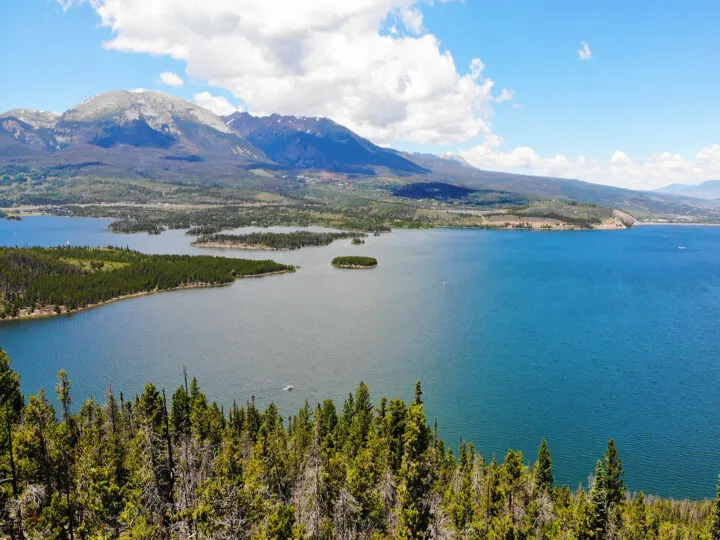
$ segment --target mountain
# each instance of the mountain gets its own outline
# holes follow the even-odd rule
[[[672,184],[656,190],[659,193],[672,194],[709,200],[720,199],[720,180],[709,180],[697,185],[677,184]]]
[[[405,156],[431,172],[427,176],[434,180],[473,189],[481,189],[521,194],[539,199],[552,199],[565,198],[577,201],[623,209],[637,216],[655,213],[693,215],[700,209],[713,208],[705,201],[651,191],[640,191],[592,183],[579,180],[489,171],[476,168],[457,156],[442,156],[414,153]]]
[[[116,91],[95,96],[61,114],[22,109],[15,109],[0,115],[0,174],[29,172],[35,177],[139,178],[172,183],[207,185],[227,185],[280,192],[302,190],[303,181],[296,183],[296,173],[304,170],[319,171],[321,180],[351,180],[380,176],[411,184],[406,188],[396,186],[390,190],[393,195],[417,198],[457,197],[466,192],[453,186],[483,192],[493,200],[570,199],[623,209],[635,215],[658,213],[691,215],[717,206],[714,202],[671,193],[635,191],[574,180],[479,170],[458,157],[405,153],[379,146],[329,119],[274,115],[260,117],[240,112],[223,118],[204,108],[177,97],[150,91]],[[360,182],[355,189],[364,189]]]
[[[276,163],[292,168],[305,169],[318,169],[345,173],[374,174],[376,168],[388,169],[404,174],[422,174],[429,171],[393,150],[380,147],[327,118],[315,118],[274,115],[260,117],[238,112],[224,118],[227,124],[234,132],[265,152]]]
[[[37,129],[42,128],[52,128],[60,116],[58,113],[45,111],[40,111],[24,108],[10,110],[2,116],[13,117]]]
[[[16,109],[0,115],[0,133],[7,135],[38,152],[57,155],[57,161],[80,154],[101,162],[108,157],[113,161],[112,150],[130,147],[154,150],[158,158],[176,155],[181,157],[194,156],[201,160],[210,155],[236,158],[243,161],[264,162],[269,161],[263,152],[232,132],[222,120],[210,111],[180,98],[157,92],[139,91],[116,91],[93,97],[60,115],[23,109]],[[9,144],[6,137],[0,148]],[[144,152],[146,157],[152,156],[152,152]]]
[[[0,115],[0,165],[39,168],[51,175],[62,174],[153,178],[172,182],[229,183],[248,176],[248,169],[316,169],[334,172],[373,175],[379,172],[395,175],[422,174],[428,171],[394,150],[382,148],[328,119],[284,116],[255,117],[239,113],[224,119],[204,108],[177,97],[150,91],[115,91],[95,96],[59,115],[25,109],[16,109]]]

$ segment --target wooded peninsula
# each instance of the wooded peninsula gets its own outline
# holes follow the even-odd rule
[[[367,236],[363,233],[353,232],[326,232],[294,231],[289,233],[259,232],[238,235],[228,234],[208,234],[200,236],[191,244],[199,247],[212,247],[257,250],[294,250],[309,246],[326,246],[339,239],[357,238]]]
[[[484,458],[470,443],[463,442],[454,452],[427,423],[420,382],[409,404],[400,399],[372,401],[368,387],[362,382],[340,407],[329,399],[313,408],[308,404],[286,420],[274,404],[261,411],[252,398],[244,405],[233,404],[226,410],[206,397],[196,379],[181,385],[171,396],[151,383],[132,399],[109,388],[102,403],[91,398],[73,408],[70,379],[63,369],[58,375],[56,409],[43,389],[26,399],[6,352],[0,351],[0,538],[197,539],[410,538],[716,539],[720,537],[720,501],[675,501],[629,492],[623,481],[624,470],[615,441],[610,440],[586,488],[572,489],[556,484],[549,445],[542,439],[534,463],[527,464],[522,452],[509,450],[502,461]]]
[[[110,247],[96,248],[67,246],[50,248],[35,247],[25,248],[0,248],[0,319],[9,319],[62,314],[138,294],[182,288],[227,285],[240,278],[294,271],[294,267],[267,260],[251,260],[204,256],[172,255],[148,255],[127,249]]]

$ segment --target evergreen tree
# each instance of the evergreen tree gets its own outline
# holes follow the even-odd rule
[[[0,408],[7,413],[5,419],[15,423],[18,420],[24,404],[24,400],[20,390],[20,378],[19,374],[12,370],[10,358],[4,350],[0,346]]]
[[[345,416],[348,427],[348,444],[347,449],[350,455],[354,456],[366,442],[372,421],[373,409],[370,399],[369,389],[365,383],[361,382],[356,390],[354,398],[351,397],[348,401],[348,406],[352,409],[347,411]]]
[[[614,506],[625,500],[625,487],[623,481],[624,470],[614,440],[610,439],[608,444],[603,463],[603,477],[609,505]]]
[[[396,473],[400,468],[404,451],[404,436],[406,427],[408,412],[406,405],[400,398],[391,400],[388,412],[385,417],[384,428],[385,437],[390,447],[390,462],[392,471]]]
[[[428,451],[431,441],[431,433],[426,421],[421,399],[422,391],[419,380],[415,390],[415,399],[409,408],[408,416],[404,438],[404,452],[400,472],[401,482],[399,489],[400,514],[397,534],[397,538],[426,538],[430,519],[430,507],[428,497],[431,487],[431,475]]]
[[[528,469],[520,452],[509,451],[500,466],[494,459],[487,465],[470,443],[461,442],[457,461],[433,434],[425,418],[420,384],[409,407],[400,400],[382,401],[374,410],[366,386],[360,385],[340,415],[331,399],[313,409],[307,404],[285,424],[275,404],[259,411],[252,398],[244,408],[233,404],[227,416],[217,403],[209,402],[195,381],[174,393],[170,414],[163,394],[151,384],[133,402],[108,391],[104,405],[88,398],[74,414],[70,406],[70,382],[65,373],[59,374],[58,403],[61,422],[43,390],[30,397],[25,405],[7,355],[0,353],[0,538],[113,539],[154,539],[347,538],[575,538],[579,539],[720,538],[720,478],[717,499],[712,503],[638,497],[625,503],[622,467],[613,441],[597,466],[590,490],[553,487],[551,461],[546,442],[541,443],[533,470]]]
[[[58,442],[61,446],[60,451],[61,458],[57,473],[59,484],[64,493],[64,504],[66,513],[67,527],[70,539],[74,539],[74,512],[72,499],[73,481],[74,476],[72,459],[75,436],[70,411],[71,397],[70,393],[71,385],[65,369],[58,372],[58,382],[56,386],[57,396],[63,412],[62,432],[58,434]]]
[[[11,536],[21,538],[23,536],[21,519],[13,519],[13,516],[8,516],[4,520],[2,514],[4,505],[3,499],[17,499],[20,494],[20,482],[14,449],[13,435],[21,416],[24,403],[23,397],[20,391],[20,376],[12,370],[10,358],[2,348],[0,348],[0,478],[9,478],[11,490],[10,494],[5,495],[0,484],[0,534],[6,533]]]
[[[609,496],[603,462],[598,460],[595,472],[594,481],[589,493],[589,500],[591,507],[590,529],[596,538],[604,538],[608,526],[609,518]]]
[[[546,440],[543,437],[538,450],[537,460],[535,466],[535,476],[538,487],[542,490],[548,492],[552,490],[554,480],[552,470],[552,462],[551,457]]]
[[[522,480],[526,468],[523,462],[522,452],[518,451],[513,451],[511,448],[507,453],[503,464],[501,468],[502,488],[505,497],[507,508],[507,513],[511,518],[513,525],[516,525],[516,515],[517,495],[521,489]]]
[[[191,403],[190,396],[184,386],[180,386],[174,393],[172,397],[171,408],[171,421],[173,436],[177,440],[184,436],[189,435],[191,426],[190,417]]]

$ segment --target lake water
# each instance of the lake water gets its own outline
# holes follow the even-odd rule
[[[26,392],[54,388],[57,370],[65,368],[71,377],[76,403],[91,394],[101,398],[107,385],[134,395],[148,379],[170,389],[181,383],[183,364],[213,399],[227,403],[255,396],[262,405],[274,400],[288,416],[307,399],[312,404],[329,397],[341,400],[363,379],[375,394],[410,398],[415,380],[422,379],[429,419],[438,418],[441,434],[455,446],[460,436],[501,459],[508,447],[522,450],[531,461],[542,435],[549,440],[557,480],[573,487],[587,479],[610,437],[615,437],[626,468],[626,482],[632,489],[679,497],[712,497],[720,464],[720,227],[640,227],[627,231],[557,233],[465,230],[400,231],[369,238],[364,246],[350,246],[348,241],[291,252],[251,252],[192,248],[181,230],[156,236],[112,234],[106,230],[107,220],[37,217],[18,222],[0,221],[0,245],[120,245],[155,253],[209,253],[240,257],[269,258],[303,267],[294,274],[238,281],[230,287],[164,293],[119,302],[66,317],[0,324],[0,343],[11,355]],[[377,256],[380,265],[372,271],[333,270],[330,259],[345,253]],[[281,390],[287,384],[296,385],[294,393]]]

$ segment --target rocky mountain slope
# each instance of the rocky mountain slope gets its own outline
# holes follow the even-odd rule
[[[345,173],[374,174],[376,168],[383,168],[407,174],[423,174],[429,171],[392,150],[380,147],[327,118],[311,118],[279,115],[275,114],[265,117],[258,117],[238,112],[224,118],[228,126],[236,133],[261,149],[275,162],[292,168],[309,169],[319,169]]]
[[[214,154],[246,160],[264,162],[269,161],[263,152],[232,132],[224,122],[210,111],[180,98],[156,92],[138,92],[116,91],[93,97],[60,115],[56,116],[25,109],[16,109],[0,116],[0,129],[17,141],[47,153],[61,153],[65,150],[83,147],[86,153],[96,153],[99,159],[103,153],[99,149],[116,149],[122,147],[151,148],[165,151],[167,155],[193,155]]]

